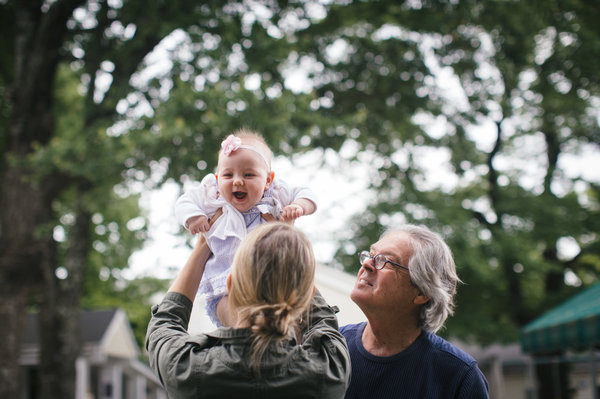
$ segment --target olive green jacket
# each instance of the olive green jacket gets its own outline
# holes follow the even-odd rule
[[[186,332],[193,304],[189,299],[179,293],[168,293],[160,304],[153,307],[146,338],[146,348],[148,352],[150,365],[161,381],[171,399],[182,398],[333,398],[343,398],[350,379],[350,357],[344,337],[339,333],[335,309],[329,306],[317,291],[312,302],[309,317],[301,324],[301,343],[292,334],[280,344],[273,344],[268,347],[262,358],[259,375],[255,375],[250,364],[252,334],[250,330],[222,327],[210,333],[191,335]]]

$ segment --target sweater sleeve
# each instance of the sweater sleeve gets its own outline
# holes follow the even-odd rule
[[[489,399],[489,388],[487,380],[477,365],[477,363],[473,363],[466,374],[464,378],[457,396],[458,399]]]

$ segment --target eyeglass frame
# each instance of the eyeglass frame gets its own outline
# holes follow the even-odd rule
[[[377,270],[382,270],[386,263],[389,263],[397,267],[405,270],[410,272],[409,268],[393,261],[389,260],[386,256],[382,254],[378,254],[373,257],[368,251],[364,250],[357,253],[361,267],[365,263],[367,259],[371,259],[373,262],[373,267]],[[383,262],[381,263],[381,267],[377,268],[377,259],[383,259]]]

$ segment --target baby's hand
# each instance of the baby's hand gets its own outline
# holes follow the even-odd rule
[[[294,220],[304,215],[304,210],[300,205],[293,203],[292,204],[285,206],[282,211],[281,218],[282,221]]]
[[[186,223],[188,230],[193,234],[203,233],[209,231],[210,227],[207,217],[202,215],[198,215],[189,218]]]

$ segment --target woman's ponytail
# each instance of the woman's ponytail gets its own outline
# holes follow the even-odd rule
[[[315,262],[311,244],[306,236],[289,225],[277,222],[261,225],[251,232],[242,243],[235,256],[232,269],[232,280],[229,301],[232,312],[237,312],[238,322],[250,328],[254,336],[251,359],[252,368],[260,375],[260,362],[265,351],[271,344],[285,339],[307,309],[313,294]]]

